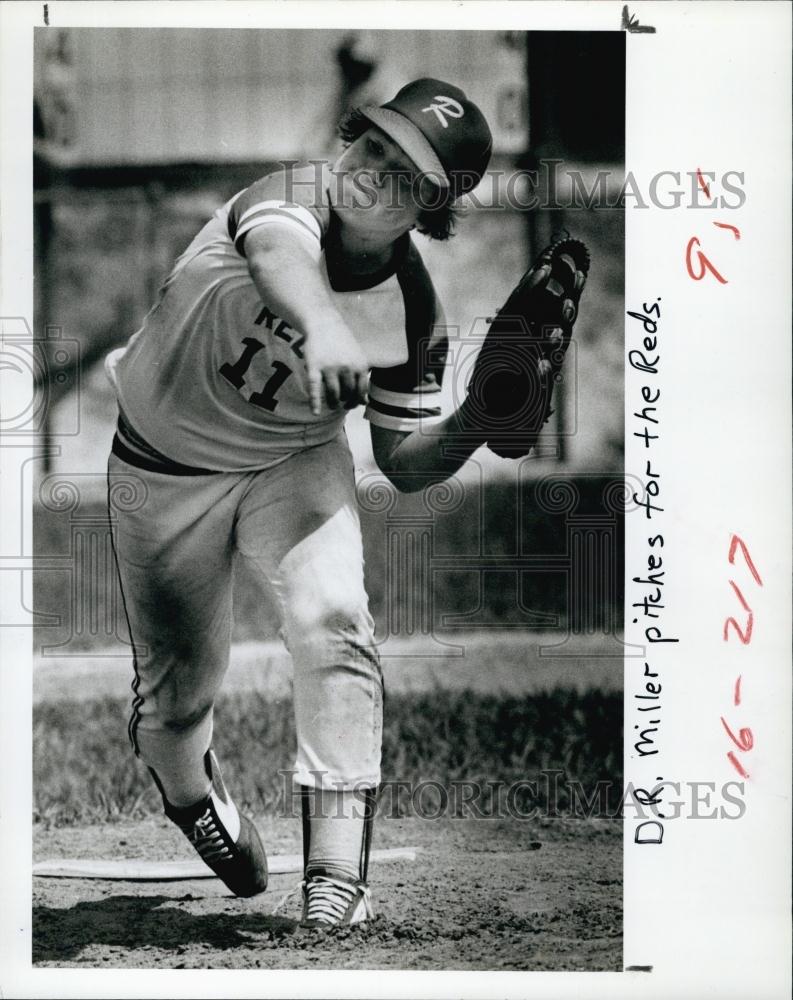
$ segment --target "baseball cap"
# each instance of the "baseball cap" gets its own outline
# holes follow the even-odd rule
[[[492,149],[492,135],[482,112],[457,86],[432,78],[420,78],[404,86],[392,100],[380,106],[366,106],[360,109],[362,114],[397,143],[423,173],[441,188],[449,189],[454,199],[473,189],[480,181],[488,165]]]

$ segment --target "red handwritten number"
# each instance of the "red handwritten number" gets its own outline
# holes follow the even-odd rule
[[[728,280],[720,273],[705,254],[699,249],[700,242],[697,236],[692,236],[687,245],[686,252],[686,266],[689,277],[695,281],[701,281],[708,272],[722,284],[727,284]],[[697,182],[707,198],[712,199],[710,188],[699,167],[697,167],[696,174]],[[730,224],[719,222],[713,222],[713,225],[721,229],[730,230],[736,240],[740,240],[741,234],[737,227]],[[694,261],[694,252],[697,256]]]
[[[730,617],[725,621],[723,633],[723,640],[727,642],[729,637],[728,633],[730,624],[734,627],[736,634],[743,645],[748,645],[751,641],[753,626],[753,615],[750,613],[744,630],[742,631],[740,626],[734,617]]]
[[[758,585],[763,586],[762,580],[752,560],[747,547],[741,538],[733,533],[731,540],[730,546],[728,554],[728,559],[731,565],[734,565],[736,549],[739,547],[746,563],[751,573]]]
[[[734,742],[738,749],[745,752],[751,750],[753,746],[753,734],[751,729],[746,727],[741,728],[737,737],[730,728],[722,715],[721,720],[722,724],[729,738]]]
[[[738,598],[744,610],[748,612],[747,622],[744,631],[741,630],[735,618],[731,617],[726,620],[724,626],[723,635],[724,641],[728,641],[728,633],[729,625],[732,624],[742,644],[747,645],[751,642],[753,626],[753,614],[752,610],[746,602],[742,593],[733,580],[729,580],[730,585]]]
[[[692,263],[692,253],[694,246],[699,247],[701,243],[696,236],[692,236],[688,243],[686,251],[686,267],[689,275],[692,280],[699,281],[705,277],[707,271],[710,271],[713,275],[720,283],[725,284],[729,282],[722,276],[702,251],[698,249],[696,251],[699,267],[699,272],[695,273]]]
[[[733,579],[727,581],[748,617],[743,631],[733,616],[725,620],[723,637],[726,642],[729,637],[729,628],[731,624],[742,644],[748,645],[751,640],[753,625],[753,613],[741,590]],[[731,534],[728,559],[729,565],[735,565],[736,554],[739,549],[745,563],[755,582],[762,587],[763,582],[744,541],[737,534]],[[753,731],[747,727],[741,727],[736,736],[722,715],[721,723],[729,738],[741,753],[749,752],[754,746]],[[740,762],[734,751],[730,750],[726,756],[739,775],[744,778],[750,778],[749,773]],[[741,686],[742,676],[738,675],[734,685],[733,701],[735,706],[741,705]]]

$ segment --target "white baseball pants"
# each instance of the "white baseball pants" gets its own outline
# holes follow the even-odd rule
[[[235,554],[247,560],[276,595],[280,607],[284,639],[294,662],[294,705],[297,734],[296,782],[305,786],[335,789],[378,786],[382,729],[382,678],[363,579],[363,556],[351,456],[343,431],[334,441],[297,453],[268,471],[175,476],[138,468],[110,454],[109,483],[123,474],[137,476],[146,486],[146,500],[136,511],[115,510],[114,545],[133,645],[136,649],[133,710],[129,730],[135,750],[152,769],[178,755],[201,761],[212,740],[213,703],[228,665],[232,622],[232,567]]]

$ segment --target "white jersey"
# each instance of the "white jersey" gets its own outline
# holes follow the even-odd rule
[[[334,439],[346,414],[323,406],[318,416],[311,413],[301,335],[262,302],[250,275],[244,252],[245,235],[258,226],[286,227],[304,236],[336,305],[356,337],[372,369],[369,404],[364,415],[376,425],[410,431],[420,420],[440,416],[439,392],[447,350],[438,301],[420,255],[407,234],[398,241],[393,263],[379,274],[351,280],[336,267],[334,234],[338,225],[327,200],[328,174],[311,165],[267,174],[217,211],[177,261],[142,327],[123,350],[114,352],[107,361],[126,425],[134,431],[133,451],[147,448],[172,463],[213,471],[237,471],[267,468],[293,453]]]

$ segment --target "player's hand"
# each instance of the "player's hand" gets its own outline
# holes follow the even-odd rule
[[[322,328],[306,338],[305,352],[311,409],[315,416],[320,414],[323,398],[330,409],[337,409],[341,406],[351,409],[368,401],[369,366],[364,355],[346,324],[340,318],[326,323]]]

